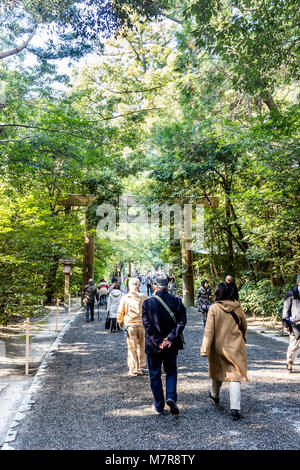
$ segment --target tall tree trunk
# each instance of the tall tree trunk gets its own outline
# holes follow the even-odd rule
[[[279,113],[279,109],[274,100],[270,92],[265,92],[261,94],[261,97],[262,101],[266,104],[270,111],[275,111],[273,112]]]
[[[47,274],[44,281],[44,291],[46,298],[46,303],[51,303],[55,292],[56,284],[56,277],[59,264],[59,256],[55,255],[52,258],[51,266],[48,273]]]
[[[183,302],[185,306],[194,306],[194,280],[193,265],[194,259],[192,233],[192,204],[185,204],[184,209],[184,215],[182,235],[182,270],[183,274],[182,278],[183,284]]]
[[[233,240],[233,236],[231,226],[231,208],[230,197],[228,192],[226,192],[225,195],[225,214],[227,225],[227,247],[228,261],[230,273],[228,273],[234,277],[235,276],[234,257]]]
[[[183,302],[185,306],[194,306],[194,281],[193,264],[194,258],[193,251],[190,247],[191,241],[190,239],[186,239],[183,234],[182,243],[182,269],[183,275],[182,273],[183,291]]]
[[[242,229],[237,220],[237,217],[233,206],[230,200],[230,207],[232,218],[233,216],[234,223],[239,235],[240,241],[239,245],[243,252],[246,252],[248,248],[248,243],[244,241],[243,242],[244,235]]]
[[[85,236],[84,240],[83,261],[82,286],[81,293],[81,298],[83,301],[83,295],[84,287],[88,284],[88,280],[94,278],[94,263],[95,241],[95,234],[89,232],[88,223],[88,219],[86,215],[85,220]]]
[[[218,277],[217,269],[216,268],[214,258],[214,234],[212,229],[210,226],[210,248],[211,266],[211,271],[214,278],[217,279]]]

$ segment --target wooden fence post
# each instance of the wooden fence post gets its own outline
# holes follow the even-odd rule
[[[56,332],[58,331],[58,327],[59,313],[59,305],[60,299],[57,298],[56,313]]]
[[[30,324],[29,317],[27,317],[25,321],[26,338],[25,351],[25,375],[28,375],[29,371],[29,328]]]

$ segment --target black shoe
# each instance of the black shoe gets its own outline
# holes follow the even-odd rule
[[[178,415],[179,413],[179,409],[177,405],[172,399],[168,399],[166,402],[167,404],[170,408],[170,413],[174,415]]]
[[[94,321],[94,318],[93,318],[89,321]]]
[[[213,397],[210,389],[209,393],[209,397],[213,400],[216,405],[220,404],[219,403],[219,398]]]
[[[239,410],[233,409],[231,410],[231,414],[233,421],[236,421],[244,417],[239,413]]]

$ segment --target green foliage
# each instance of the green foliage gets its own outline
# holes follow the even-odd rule
[[[284,293],[288,290],[288,285],[284,288],[274,287],[267,278],[256,283],[252,281],[247,281],[239,292],[240,296],[240,301],[246,313],[258,316],[272,317],[278,320],[281,318],[282,314]]]
[[[13,56],[27,50],[34,54],[43,62],[52,59],[61,59],[66,57],[76,59],[93,50],[101,49],[100,36],[109,36],[114,32],[120,30],[123,26],[132,27],[131,14],[133,10],[139,15],[146,17],[156,16],[167,1],[147,2],[136,0],[107,1],[91,0],[50,0],[46,2],[39,0],[0,1],[0,59]],[[37,33],[39,27],[47,41],[41,41]]]
[[[242,90],[251,95],[259,94],[271,109],[275,109],[270,100],[270,96],[280,79],[286,83],[299,78],[297,48],[299,4],[294,0],[281,1],[263,0],[241,0],[233,4],[225,0],[194,0],[189,2],[185,12],[186,19],[194,19],[193,33],[198,46],[209,52],[212,56],[219,57],[225,62],[235,88]]]
[[[244,307],[255,314],[272,316],[281,314],[283,291],[292,286],[299,264],[299,149],[299,108],[297,102],[297,3],[293,0],[282,2],[248,0],[231,3],[224,0],[142,2],[44,1],[1,2],[0,51],[9,51],[31,36],[37,24],[48,38],[37,43],[35,35],[22,50],[12,53],[22,59],[29,49],[41,59],[40,65],[24,69],[7,56],[0,70],[1,78],[5,83],[5,100],[0,102],[0,270],[0,322],[6,322],[10,316],[32,314],[41,303],[63,295],[63,276],[59,260],[63,256],[76,256],[78,261],[72,273],[71,293],[80,290],[82,270],[82,242],[84,235],[84,211],[77,208],[64,209],[59,201],[71,194],[95,194],[98,200],[87,210],[88,228],[94,230],[99,219],[96,213],[97,205],[107,201],[116,206],[120,194],[138,194],[146,204],[195,202],[215,197],[219,200],[218,208],[206,207],[205,212],[205,234],[203,251],[195,253],[194,268],[197,288],[202,278],[207,278],[213,287],[228,274],[235,275]],[[125,241],[103,233],[96,242],[95,278],[108,277],[120,263],[133,263],[145,271],[164,262],[171,263],[180,290],[182,270],[180,241],[170,242],[168,233],[153,241],[143,228],[134,232]],[[57,75],[56,64],[45,59],[66,57],[77,58],[95,48],[101,52],[92,63],[74,68],[72,76]],[[104,31],[108,34],[113,30],[121,33],[104,41]],[[158,21],[149,22],[149,18],[162,14]],[[64,88],[53,87],[54,83],[64,84]]]

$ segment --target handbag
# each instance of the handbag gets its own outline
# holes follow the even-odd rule
[[[105,322],[105,329],[108,330],[110,328],[111,320],[109,316],[109,312],[108,310],[107,316]]]
[[[294,335],[296,340],[299,340],[300,338],[300,322],[296,322],[291,324],[293,335]]]
[[[246,342],[245,334],[241,327],[240,323],[237,316],[234,311],[230,311],[232,312],[228,312],[231,314],[239,328],[239,330],[241,331],[245,344]]]
[[[177,320],[175,315],[169,307],[159,296],[155,295],[153,297],[157,299],[163,305],[170,315],[175,324],[176,326],[177,324]],[[182,342],[183,350],[184,348],[185,342],[183,334],[181,332],[180,337]]]

